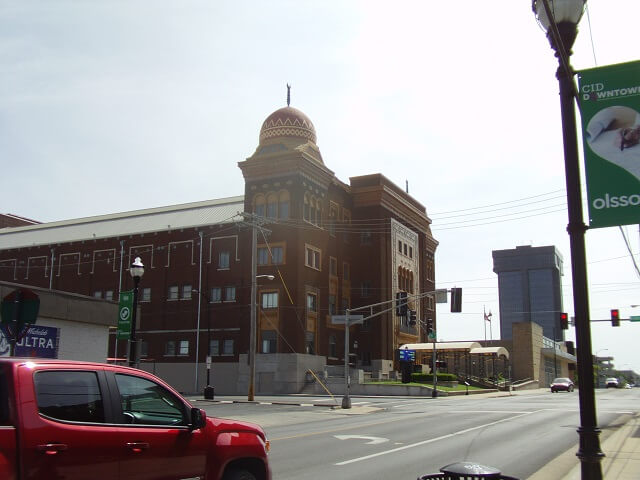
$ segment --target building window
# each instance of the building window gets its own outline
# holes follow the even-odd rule
[[[398,244],[398,249],[399,253],[402,253],[402,243],[399,239]]]
[[[223,341],[223,355],[229,356],[234,354],[234,340],[230,339],[228,339]]]
[[[410,245],[409,247],[409,257],[412,258],[413,258],[413,249]]]
[[[229,267],[229,263],[230,255],[228,251],[223,251],[219,253],[218,269],[228,269]]]
[[[404,249],[404,254],[406,257],[407,253],[407,244],[405,244],[403,245]]]
[[[282,192],[279,199],[278,214],[278,218],[283,219],[289,219],[289,192]]]
[[[329,357],[336,358],[337,358],[337,351],[336,336],[334,335],[330,335],[329,338]]]
[[[257,264],[260,265],[267,265],[269,264],[269,260],[268,249],[265,247],[259,247],[257,250]]]
[[[189,353],[189,341],[187,340],[181,340],[179,343],[179,355],[188,355]]]
[[[329,315],[335,315],[337,310],[336,307],[336,296],[334,295],[329,295],[328,300],[328,305]]]
[[[142,293],[140,301],[143,302],[150,302],[151,300],[151,289],[150,287],[146,287],[142,289]]]
[[[168,293],[168,300],[176,300],[178,299],[178,295],[179,289],[177,285],[172,285],[174,286],[169,286]]]
[[[113,301],[113,296],[114,292],[111,290],[107,290],[105,293],[105,300],[112,301]]]
[[[335,276],[337,276],[337,259],[334,257],[330,257],[330,275]]]
[[[165,347],[165,355],[168,356],[175,356],[175,341],[171,340],[166,342]]]
[[[271,353],[277,353],[277,335],[275,330],[265,330],[261,332],[262,336],[262,353],[268,354]]]
[[[305,254],[306,252],[305,259],[305,265],[314,269],[319,270],[321,269],[321,254],[320,250],[314,248],[306,245]]]
[[[229,286],[225,287],[225,301],[230,302],[235,302],[236,300],[236,290],[235,286]]]
[[[283,247],[273,247],[271,251],[272,251],[272,259],[271,263],[274,264],[278,265],[279,264],[283,264],[283,255],[284,251]]]
[[[273,219],[277,218],[277,205],[278,207],[277,199],[274,195],[270,195],[267,200],[267,216],[268,218]]]
[[[338,206],[332,203],[330,204],[329,217],[329,232],[331,236],[335,236],[336,234],[336,225],[338,218]]]
[[[262,309],[269,309],[278,307],[278,292],[266,292],[261,294],[261,305]]]
[[[210,300],[212,303],[221,302],[222,300],[222,289],[219,287],[212,287],[210,291]]]
[[[186,300],[187,299],[191,299],[192,297],[192,286],[190,285],[183,285],[182,290],[182,296],[181,298]]]
[[[307,296],[307,310],[310,312],[317,312],[317,295],[312,293],[308,293]]]
[[[140,353],[141,357],[147,357],[148,355],[148,342],[144,340],[140,340]]]
[[[254,199],[254,213],[258,216],[264,217],[265,215],[265,200],[264,196],[260,195],[257,195]]]
[[[212,339],[209,343],[209,351],[211,356],[218,356],[220,355],[219,346],[220,348],[219,342],[220,341],[216,339]]]
[[[343,263],[343,280],[347,281],[350,280],[350,265],[347,263]]]
[[[369,297],[371,294],[371,282],[369,281],[364,281],[361,285],[361,296],[364,297]]]

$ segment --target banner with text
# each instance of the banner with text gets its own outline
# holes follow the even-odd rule
[[[124,291],[120,293],[118,314],[117,335],[116,333],[117,339],[129,339],[130,335],[133,303],[133,291]]]
[[[578,73],[580,104],[583,132],[583,141],[590,227],[597,228],[639,223],[640,219],[640,61],[636,61],[584,70]]]
[[[54,327],[40,326],[33,325],[29,327],[26,334],[16,343],[15,356],[20,357],[53,358],[58,358],[59,334],[59,329]],[[9,356],[10,352],[9,337],[5,328],[0,328],[0,356]]]

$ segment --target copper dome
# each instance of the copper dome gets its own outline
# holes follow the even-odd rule
[[[266,140],[283,137],[288,138],[294,137],[299,138],[316,143],[316,134],[315,129],[310,119],[301,110],[288,106],[275,111],[267,117],[262,126],[260,132],[259,140],[261,145]]]

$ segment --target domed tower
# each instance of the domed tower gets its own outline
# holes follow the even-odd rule
[[[334,178],[334,173],[326,167],[316,142],[317,138],[315,127],[309,117],[298,109],[288,105],[271,113],[263,122],[259,134],[259,143],[253,155],[238,164],[245,179],[245,211],[269,218],[284,219],[288,218],[311,219],[311,211],[313,210],[313,223],[320,224],[323,208],[327,202],[327,191]]]

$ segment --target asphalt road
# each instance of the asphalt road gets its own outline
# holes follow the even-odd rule
[[[579,417],[578,392],[553,394],[540,390],[531,393],[493,397],[473,396],[430,398],[352,397],[352,410],[341,410],[339,397],[335,400],[325,397],[258,397],[259,403],[214,403],[198,400],[197,405],[206,410],[208,415],[246,420],[263,425],[271,442],[270,462],[275,480],[300,479],[414,479],[423,474],[439,471],[441,467],[454,462],[469,461],[498,468],[505,474],[524,480],[565,451],[574,448],[577,452]],[[640,393],[639,389],[598,390],[596,396],[599,426],[605,435],[621,425],[627,417],[638,409]],[[226,397],[218,400],[229,402],[234,398]],[[294,401],[303,405],[280,404]],[[339,404],[336,409],[321,405],[334,405]]]

